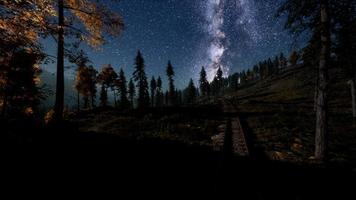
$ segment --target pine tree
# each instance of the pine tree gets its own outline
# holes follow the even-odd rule
[[[166,73],[168,77],[169,87],[168,86],[169,90],[169,98],[168,105],[172,105],[171,106],[175,104],[175,90],[174,81],[173,76],[174,78],[174,72],[173,67],[170,61],[168,61],[167,70],[166,68]]]
[[[200,92],[202,96],[209,96],[209,83],[207,79],[207,75],[204,67],[202,67],[200,74],[200,81],[199,79],[200,87]]]
[[[234,91],[238,90],[239,76],[239,74],[237,73],[235,73],[229,77],[229,82],[230,82],[229,84],[230,88]]]
[[[260,78],[260,74],[259,67],[258,65],[254,65],[253,70],[254,78],[255,80]]]
[[[259,65],[260,70],[261,78],[264,79],[268,77],[268,68],[267,61],[262,61],[264,62],[260,62]]]
[[[163,104],[164,99],[163,101],[164,96],[162,90],[162,81],[160,75],[157,80],[156,94],[156,98],[155,103],[156,103],[156,107],[161,107]]]
[[[191,104],[194,103],[197,97],[197,90],[192,79],[191,78],[187,87],[184,92],[185,93],[184,98],[185,103]]]
[[[130,104],[130,103],[127,96],[128,94],[127,87],[127,83],[124,71],[121,69],[119,73],[119,80],[118,78],[119,83],[118,85],[120,97],[120,107],[124,109],[128,107]]]
[[[129,87],[129,92],[128,90],[130,102],[131,108],[134,108],[134,100],[136,92],[134,83],[133,83],[132,79],[130,79],[128,87]]]
[[[331,27],[330,4],[330,0],[314,0],[306,1],[286,0],[279,10],[279,14],[287,14],[287,20],[286,27],[293,32],[298,34],[305,31],[310,31],[316,35],[320,30],[320,36],[319,40],[321,45],[319,51],[319,65],[317,77],[318,81],[317,85],[316,112],[316,125],[315,148],[315,158],[319,160],[324,160],[326,155],[326,150],[327,142],[326,144],[327,128],[327,95],[326,95],[328,80],[328,69],[330,64],[331,32],[330,33]],[[334,3],[339,1],[331,1]]]
[[[135,61],[135,69],[133,73],[133,78],[136,83],[136,85],[138,92],[137,107],[140,109],[145,109],[149,107],[149,97],[147,77],[146,77],[144,60],[140,51],[138,51]]]
[[[272,61],[270,57],[267,61],[267,72],[268,76],[272,76],[274,73],[274,66]]]
[[[211,84],[211,90],[212,94],[216,96],[220,94],[222,91],[224,84],[223,73],[220,67],[219,67],[213,80]]]
[[[273,66],[275,74],[278,74],[279,72],[280,66],[280,62],[278,56],[276,56],[273,62],[273,64],[274,68]]]
[[[155,105],[155,98],[157,94],[156,95],[157,91],[156,92],[157,88],[157,84],[155,79],[153,75],[150,83],[151,95],[151,106],[154,107]]]
[[[247,78],[245,70],[243,70],[240,75],[240,79],[241,85],[245,85],[247,81]]]
[[[219,67],[217,71],[216,75],[215,79],[216,77],[217,87],[217,93],[220,94],[221,90],[222,92],[223,86],[223,73],[221,67]]]

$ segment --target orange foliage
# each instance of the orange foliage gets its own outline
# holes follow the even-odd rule
[[[86,41],[92,47],[96,48],[104,43],[105,41],[103,33],[104,31],[108,33],[113,36],[119,35],[123,29],[123,21],[120,15],[116,13],[111,12],[101,5],[95,3],[95,1],[83,0],[67,0],[66,3],[67,8],[73,13],[73,15],[77,17],[84,26],[87,32],[82,32],[81,39]]]
[[[33,44],[37,43],[40,36],[56,33],[58,27],[55,22],[55,17],[58,16],[56,7],[57,5],[55,0],[2,0],[0,3],[0,9],[5,11],[0,16],[0,36],[5,42],[19,44]],[[73,27],[71,23],[66,23],[66,28],[70,28],[80,35],[80,39],[87,42],[91,46],[96,48],[105,42],[104,31],[112,36],[118,36],[121,32],[124,26],[122,17],[119,14],[111,12],[102,5],[92,0],[65,0],[65,8],[71,12],[78,22],[84,24],[85,30]],[[67,15],[66,22],[70,22],[73,18]]]
[[[38,39],[40,33],[46,32],[49,28],[47,20],[51,17],[56,16],[56,11],[52,4],[53,0],[3,0],[0,4],[0,8],[5,12],[0,17],[0,34],[5,41],[11,43],[29,44],[36,43]]]

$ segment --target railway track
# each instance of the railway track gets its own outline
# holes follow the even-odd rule
[[[232,149],[233,153],[240,156],[248,156],[250,155],[245,134],[241,125],[240,119],[238,115],[238,113],[235,107],[229,102],[225,100],[221,100],[222,108],[223,112],[226,117],[226,123],[231,123]],[[225,138],[227,124],[226,124],[219,126],[219,131],[218,135],[213,136],[212,138],[215,150],[222,150],[222,149],[224,145],[224,136]]]

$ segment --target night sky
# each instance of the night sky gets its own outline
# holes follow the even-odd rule
[[[294,45],[293,38],[284,28],[284,20],[274,17],[280,0],[122,0],[118,2],[107,1],[108,6],[122,15],[127,27],[120,38],[109,39],[107,44],[98,51],[94,51],[84,46],[95,67],[100,69],[102,65],[111,63],[117,71],[122,67],[130,79],[133,69],[134,59],[138,49],[142,52],[145,59],[147,73],[150,79],[152,75],[156,76],[160,75],[166,81],[165,71],[168,59],[171,61],[176,73],[176,84],[178,88],[185,87],[190,78],[198,80],[201,66],[205,66],[211,80],[218,66],[222,66],[225,75],[249,68],[258,62],[269,57],[273,57],[281,52],[287,53],[294,49],[299,47]],[[48,41],[45,48],[55,53],[56,45]],[[66,72],[71,75],[74,72]]]

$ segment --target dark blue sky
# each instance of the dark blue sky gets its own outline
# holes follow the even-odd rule
[[[292,46],[293,39],[283,28],[283,20],[274,18],[274,16],[280,0],[122,0],[118,2],[107,1],[108,6],[122,15],[127,27],[120,38],[109,39],[107,44],[98,51],[94,51],[84,46],[95,67],[99,69],[105,64],[111,64],[118,70],[122,67],[129,79],[132,75],[135,53],[140,49],[145,59],[147,73],[149,77],[159,75],[166,81],[165,71],[167,60],[171,60],[176,73],[176,84],[180,89],[187,84],[190,78],[197,80],[201,66],[206,66],[208,73],[212,76],[217,66],[222,67],[226,74],[249,68],[259,61],[276,55],[282,52],[287,53],[293,49],[299,47]],[[49,52],[55,53],[55,44],[47,41],[45,46]],[[69,70],[68,74],[73,73]]]

